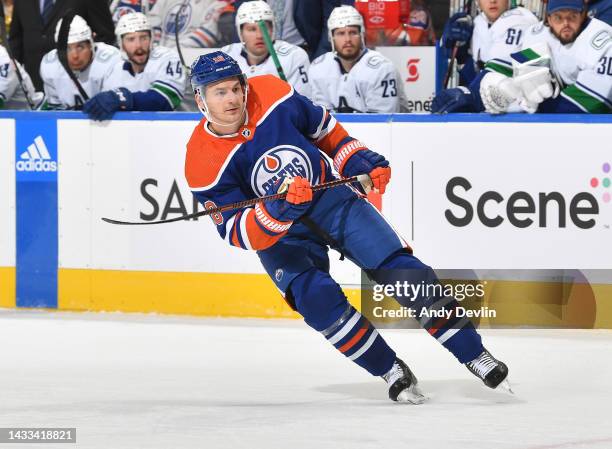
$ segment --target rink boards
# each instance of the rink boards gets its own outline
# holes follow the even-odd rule
[[[103,223],[101,217],[135,221],[169,218],[196,210],[183,177],[184,147],[199,117],[194,114],[119,114],[116,120],[96,125],[77,113],[0,113],[0,229],[0,305],[75,310],[133,311],[222,316],[294,317],[262,270],[256,254],[226,246],[208,219],[155,226],[122,227]],[[597,116],[516,116],[494,117],[459,115],[453,117],[357,115],[338,117],[351,133],[390,159],[394,171],[391,187],[383,200],[383,212],[426,263],[439,268],[504,269],[609,269],[612,252],[610,242],[612,219],[611,155],[612,117]],[[599,270],[591,281],[597,306],[596,327],[612,327],[610,279]],[[358,300],[359,270],[331,253],[333,272],[353,301]]]

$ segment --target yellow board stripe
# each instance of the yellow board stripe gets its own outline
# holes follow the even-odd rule
[[[15,267],[0,267],[0,307],[7,308],[16,308],[16,271]]]

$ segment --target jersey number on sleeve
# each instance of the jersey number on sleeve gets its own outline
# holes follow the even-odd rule
[[[298,69],[301,76],[301,79],[304,84],[308,83],[308,78],[307,73],[304,68],[304,66],[299,66],[299,69]]]
[[[612,77],[612,57],[603,57],[598,61],[602,64],[598,67],[597,73],[600,74],[606,75],[611,75]]]
[[[507,31],[507,37],[505,42],[509,45],[520,45],[521,36],[522,34],[522,30],[518,30],[511,28],[510,27]]]
[[[383,80],[381,81],[381,85],[383,88],[383,93],[382,97],[384,98],[393,97],[397,97],[396,81],[395,79],[391,79],[389,80]]]
[[[7,64],[1,65],[0,68],[0,77],[7,78],[8,76],[9,66],[8,62]]]
[[[176,61],[176,66],[173,70],[173,65],[174,65],[172,61],[170,61],[167,66],[166,71],[167,74],[171,76],[178,75],[176,76],[181,76],[182,74],[182,69],[180,61]]]

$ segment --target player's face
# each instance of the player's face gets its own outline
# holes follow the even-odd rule
[[[572,42],[575,40],[586,17],[586,12],[582,12],[574,10],[564,9],[549,14],[547,19],[552,33],[560,40],[562,44],[567,44]]]
[[[361,45],[362,45],[360,32],[360,28],[356,26],[349,26],[346,27],[335,29],[332,36],[334,43],[334,48],[335,50],[341,58],[349,60],[354,59],[361,53]]]
[[[90,41],[80,41],[82,42],[72,43],[67,45],[67,54],[68,64],[71,70],[75,71],[79,71],[84,69],[88,66],[91,61],[92,57],[92,49]]]
[[[257,57],[266,56],[268,52],[263,35],[259,27],[256,23],[249,23],[242,25],[241,32],[242,40],[246,48],[247,52]],[[270,22],[265,22],[269,35],[272,36],[272,26]]]
[[[148,60],[150,50],[151,36],[148,31],[136,31],[138,32],[128,33],[122,36],[122,42],[123,48],[127,55],[129,60],[135,64],[140,65],[145,65]]]
[[[244,94],[242,86],[240,82],[236,77],[228,80],[222,80],[206,87],[205,98],[209,113],[212,116],[213,120],[223,124],[227,124],[239,122],[244,111]],[[201,99],[198,95],[195,100],[202,109],[204,106]]]
[[[498,19],[500,15],[508,9],[508,0],[479,0],[479,6],[486,16],[489,21],[493,22]]]

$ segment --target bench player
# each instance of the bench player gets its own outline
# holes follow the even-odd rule
[[[178,54],[175,50],[158,46],[152,48],[151,28],[145,15],[141,13],[129,13],[120,18],[115,31],[120,48],[122,58],[115,63],[105,82],[105,91],[99,93],[88,101],[83,109],[93,120],[108,120],[116,111],[171,111],[177,108],[181,103],[186,82],[186,77]]]

